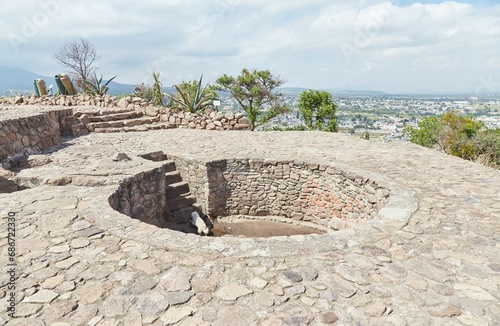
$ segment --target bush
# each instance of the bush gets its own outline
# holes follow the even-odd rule
[[[409,136],[409,140],[414,143],[426,147],[433,147],[437,145],[443,151],[448,154],[476,162],[495,168],[500,168],[500,130],[495,130],[487,129],[482,123],[471,116],[460,116],[453,112],[448,112],[439,118],[435,117],[426,117],[418,124],[419,128],[406,127],[403,132],[405,135]]]
[[[487,130],[479,132],[472,140],[472,145],[475,150],[473,155],[472,160],[478,163],[498,169],[500,169],[500,129],[493,130],[488,128]]]
[[[140,85],[136,85],[134,91],[133,96],[135,97],[139,97],[148,101],[149,102],[153,100],[153,87],[143,83]]]
[[[160,72],[153,72],[152,75],[154,82],[152,86],[143,84],[139,85],[136,85],[134,90],[133,97],[139,97],[153,103],[154,106],[163,106],[163,88],[162,84],[160,80]]]
[[[368,131],[364,131],[361,135],[360,138],[366,140],[370,140],[370,135]]]

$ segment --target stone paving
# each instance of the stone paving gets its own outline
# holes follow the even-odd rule
[[[22,170],[17,177],[31,183],[32,189],[0,195],[0,258],[2,269],[0,280],[0,325],[332,325],[500,325],[500,172],[407,143],[372,143],[345,135],[314,132],[220,132],[175,129],[131,134],[92,134],[73,139],[36,157],[32,168]],[[408,220],[377,221],[332,234],[250,239],[229,237],[213,238],[181,233],[141,223],[112,210],[107,200],[120,180],[159,163],[135,159],[140,154],[159,150],[172,155],[202,160],[228,158],[252,158],[336,163],[359,173],[403,185],[414,193],[418,208]],[[5,267],[8,257],[7,212],[16,213],[16,319],[7,317],[9,275]],[[134,159],[128,162],[112,162],[111,156],[122,151]]]

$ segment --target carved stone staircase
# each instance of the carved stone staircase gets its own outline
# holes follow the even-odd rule
[[[166,227],[183,232],[193,232],[194,228],[190,222],[192,212],[197,211],[198,213],[202,213],[200,205],[196,203],[196,197],[192,195],[188,183],[183,181],[181,176],[176,167],[175,161],[168,159],[167,155],[163,153],[163,150],[142,155],[140,156],[145,159],[157,162],[159,161],[164,162],[165,176],[165,194],[167,203],[170,213],[166,218]]]
[[[63,116],[59,118],[59,120],[61,128],[61,136],[65,136],[76,137],[88,134],[89,132],[85,125],[80,122],[77,117],[76,117],[72,115],[70,116]]]
[[[146,116],[140,110],[128,109],[117,110],[108,111],[102,110],[98,111],[78,112],[74,114],[86,127],[90,132],[103,133],[130,132],[166,129],[172,126],[168,123],[161,122],[158,116]]]
[[[200,205],[196,203],[196,198],[191,193],[188,183],[183,181],[181,176],[177,170],[174,161],[168,161],[165,166],[166,189],[165,189],[167,205],[171,213],[170,219],[167,222],[167,227],[176,230],[184,232],[192,232],[196,229],[190,224],[191,214],[192,212],[196,211],[200,213],[201,209]]]

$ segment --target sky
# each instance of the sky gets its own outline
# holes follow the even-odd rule
[[[204,80],[213,82],[223,74],[236,75],[244,68],[267,70],[287,81],[283,86],[325,89],[377,90],[389,92],[457,92],[500,93],[500,0],[466,1],[422,1],[396,0],[392,1],[302,0],[173,0],[109,1],[32,0],[26,1],[3,1],[0,13],[0,65],[22,68],[43,75],[51,76],[66,70],[55,60],[54,55],[64,43],[80,37],[89,38],[100,55],[98,74],[108,78],[118,75],[115,81],[128,84],[152,83],[152,71],[160,72],[164,87],[198,78],[204,73]]]

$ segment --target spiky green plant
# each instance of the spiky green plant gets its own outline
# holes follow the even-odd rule
[[[152,87],[153,94],[153,102],[154,106],[163,106],[163,99],[162,84],[160,78],[160,73],[158,72],[153,72],[152,74],[154,81],[154,83]]]
[[[177,96],[167,95],[174,102],[174,107],[193,113],[202,111],[209,106],[213,105],[213,101],[216,97],[216,93],[209,89],[209,84],[202,86],[203,73],[196,85],[195,89],[190,91],[186,84],[182,85],[174,85],[174,86],[178,93]]]
[[[102,75],[98,80],[97,76],[96,74],[92,80],[84,80],[82,86],[84,93],[95,96],[98,95],[104,95],[108,92],[108,84],[118,76],[116,75],[110,79],[103,85],[101,85],[103,79]]]

